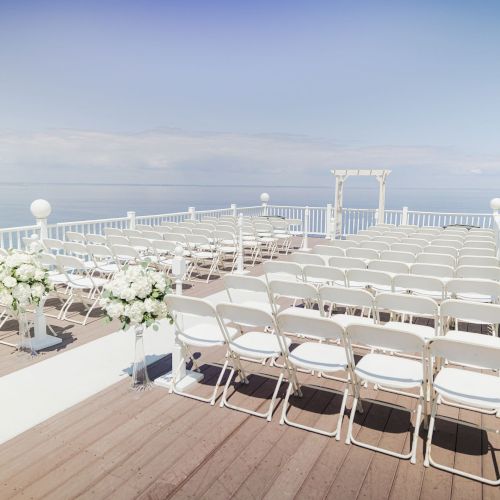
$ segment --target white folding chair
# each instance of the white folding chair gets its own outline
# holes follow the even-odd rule
[[[454,248],[458,250],[462,249],[463,245],[463,241],[456,239],[444,239],[438,238],[430,242],[430,247],[436,246],[449,247]]]
[[[115,258],[116,262],[120,268],[124,265],[131,264],[138,264],[142,260],[141,256],[137,250],[130,246],[126,245],[111,245],[110,248]]]
[[[310,431],[340,440],[340,434],[350,383],[349,377],[339,378],[332,375],[341,372],[347,371],[348,364],[344,347],[331,344],[343,340],[343,328],[336,324],[330,318],[298,318],[287,310],[277,316],[278,327],[283,334],[292,335],[318,339],[322,342],[304,341],[289,353],[288,360],[292,369],[295,373],[299,370],[314,371],[327,374],[329,378],[344,383],[344,389],[341,393],[342,400],[335,431],[327,431],[314,426],[308,426],[292,420],[288,417],[289,400],[293,392],[301,397],[301,386],[300,381],[296,387],[290,382],[283,403],[283,408],[280,423]],[[320,390],[338,394],[338,392],[321,386]],[[312,388],[318,389],[317,385]]]
[[[402,243],[396,243],[392,245],[391,246],[390,251],[409,253],[416,255],[420,253],[422,249],[422,247],[418,245],[401,242]]]
[[[495,252],[496,250],[496,245],[494,242],[490,241],[473,240],[469,240],[464,243],[463,248],[474,248],[487,249],[491,250]]]
[[[62,252],[64,247],[64,242],[60,240],[56,239],[48,238],[44,238],[42,241],[42,245],[45,247],[48,252],[53,254],[57,254]]]
[[[117,228],[107,227],[105,228],[104,228],[103,232],[105,236],[122,236],[123,234],[122,230]]]
[[[91,276],[83,260],[73,256],[61,255],[56,255],[56,261],[59,269],[64,273],[67,280],[66,285],[69,296],[59,312],[58,319],[64,320],[84,325],[86,324],[90,314],[98,304],[101,297],[102,287],[107,283],[106,279]],[[82,304],[87,306],[88,310],[82,322],[72,318],[68,317],[68,311],[77,298]]]
[[[320,301],[320,306],[323,311],[327,305],[328,315],[338,324],[344,328],[353,323],[360,323],[370,325],[374,324],[374,319],[373,315],[374,307],[373,296],[370,292],[360,289],[353,289],[331,286],[324,286],[319,289]],[[345,307],[345,313],[333,313],[338,306]],[[358,309],[360,310],[360,315],[355,315]]]
[[[295,390],[299,389],[295,374],[288,363],[288,348],[291,343],[290,339],[282,336],[272,315],[258,309],[246,307],[234,304],[222,303],[216,306],[223,328],[227,331],[227,324],[230,322],[240,327],[250,327],[252,331],[247,332],[240,336],[231,338],[226,332],[230,359],[232,364],[231,371],[225,385],[220,404],[221,407],[225,407],[267,419],[271,421],[277,395],[285,374]],[[244,383],[249,383],[241,361],[242,357],[258,363],[262,363],[269,359],[274,362],[283,355],[285,361],[281,370],[267,411],[259,412],[229,403],[228,392],[236,370]],[[255,328],[261,330],[271,328],[271,332],[254,331]]]
[[[460,278],[487,279],[496,281],[500,281],[500,267],[496,266],[493,267],[489,266],[476,266],[464,265],[456,268],[456,276]]]
[[[170,387],[170,393],[174,393],[214,405],[216,400],[219,387],[228,365],[228,356],[226,358],[212,393],[208,398],[203,397],[182,391],[178,386],[179,373],[187,357],[191,360],[195,369],[199,372],[199,366],[191,351],[192,348],[204,348],[219,347],[227,344],[229,338],[233,338],[239,335],[239,330],[228,326],[223,329],[215,308],[208,301],[197,298],[173,295],[168,295],[165,300],[166,304],[174,319],[176,340],[181,345],[182,353],[181,360],[178,366],[172,366],[172,383]]]
[[[128,238],[135,237],[142,237],[142,231],[134,229],[123,229],[122,232],[124,236]]]
[[[93,265],[93,271],[105,276],[105,277],[110,278],[120,269],[111,250],[107,246],[96,244],[88,244],[87,247],[88,252],[92,259]]]
[[[434,366],[438,372],[430,381],[433,396],[431,413],[427,438],[424,464],[427,468],[431,465],[439,469],[487,484],[494,486],[500,485],[500,477],[490,479],[455,468],[435,461],[431,455],[432,441],[438,409],[438,403],[445,400],[457,406],[466,408],[484,413],[494,413],[500,409],[500,377],[487,373],[457,368],[455,366],[445,365],[443,361],[454,364],[479,367],[485,370],[500,370],[500,346],[485,346],[446,337],[432,339],[429,345],[430,360],[434,360]],[[464,425],[476,426],[467,423]],[[434,371],[430,369],[431,376]],[[500,431],[495,429],[496,434]]]
[[[306,265],[302,269],[305,282],[318,286],[327,285],[346,286],[345,273],[343,270],[328,266]]]
[[[72,231],[66,231],[65,234],[65,240],[66,242],[70,242],[85,243],[86,241],[85,235],[83,233]]]
[[[123,236],[109,235],[110,236],[106,236],[106,242],[107,246],[119,245],[123,245],[127,246],[129,245],[129,241],[127,237]]]
[[[346,443],[355,445],[402,459],[410,459],[412,464],[416,463],[416,455],[419,431],[426,395],[426,372],[423,361],[419,360],[377,352],[371,352],[366,354],[356,363],[352,346],[356,344],[363,344],[366,348],[408,354],[420,353],[425,360],[425,342],[419,336],[404,330],[399,330],[378,325],[358,325],[354,324],[347,327],[345,335],[345,342],[349,366],[355,389],[355,394],[349,421]],[[364,383],[383,386],[390,389],[407,391],[411,389],[419,389],[419,394],[411,448],[408,454],[400,453],[364,442],[354,437],[353,432],[353,424],[358,405],[361,401],[361,388]],[[387,403],[383,404],[402,410],[402,406],[394,406]],[[383,403],[376,401],[374,405]]]
[[[325,240],[323,244],[326,245],[343,249],[345,250],[349,248],[357,248],[359,247],[359,243],[355,241],[349,240],[344,240],[334,239],[332,240]]]
[[[500,282],[492,280],[484,279],[457,278],[448,281],[446,284],[446,294],[448,297],[457,299],[477,302],[496,303],[500,303]]]

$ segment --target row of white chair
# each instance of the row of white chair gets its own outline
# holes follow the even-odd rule
[[[449,337],[434,337],[428,341],[410,331],[387,326],[353,322],[345,327],[328,317],[295,314],[288,308],[274,315],[261,308],[232,303],[220,303],[215,306],[201,299],[177,296],[169,296],[166,302],[175,319],[177,339],[189,354],[191,348],[225,346],[227,350],[226,360],[210,398],[203,398],[184,392],[174,383],[170,391],[214,404],[226,368],[230,365],[230,373],[223,390],[220,405],[271,420],[281,384],[286,378],[288,387],[283,404],[280,423],[302,428],[339,439],[349,391],[354,395],[347,433],[346,442],[416,462],[417,445],[422,413],[427,416],[427,397],[429,384],[432,391],[432,410],[426,449],[425,465],[443,466],[433,460],[430,453],[438,400],[486,412],[493,412],[500,408],[500,378],[489,374],[449,367],[442,362],[472,365],[488,370],[498,370],[500,366],[500,346],[490,347]],[[404,454],[363,442],[354,437],[352,430],[356,412],[361,403],[361,391],[367,383],[397,391],[417,390],[417,410],[410,453]],[[287,413],[292,394],[301,395],[303,386],[298,377],[299,370],[317,371],[344,384],[340,392],[342,400],[338,421],[333,431],[293,422]],[[259,412],[230,402],[229,389],[235,373],[246,383],[249,378],[241,360],[248,360],[260,363],[271,360],[276,367],[278,358],[282,358],[283,362],[267,412]],[[360,360],[356,359],[353,345],[361,345],[369,350]],[[292,350],[289,335],[298,336],[307,339]],[[490,480],[476,475],[474,479],[500,485],[500,479]],[[419,355],[416,360],[405,355]],[[462,471],[451,469],[455,473],[465,475]],[[339,371],[345,373],[343,377],[338,376]],[[478,394],[477,385],[482,388]]]

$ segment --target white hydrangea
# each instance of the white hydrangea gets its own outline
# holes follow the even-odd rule
[[[3,285],[8,288],[12,288],[16,286],[17,282],[17,281],[14,277],[10,276],[6,276],[2,281]]]

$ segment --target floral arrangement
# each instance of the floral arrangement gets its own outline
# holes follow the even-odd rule
[[[0,255],[0,303],[10,308],[18,314],[25,312],[27,307],[31,305],[38,305],[44,296],[50,292],[53,287],[49,280],[48,270],[43,266],[39,257],[39,252],[13,250],[9,250],[8,255]]]
[[[141,265],[128,266],[116,273],[111,281],[104,286],[103,297],[99,304],[105,309],[107,320],[120,319],[123,329],[127,329],[133,325],[153,326],[154,329],[158,329],[157,321],[167,318],[173,322],[163,298],[170,292],[170,283],[163,274],[149,267],[146,262]]]

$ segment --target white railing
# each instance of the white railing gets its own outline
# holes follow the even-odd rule
[[[40,227],[37,225],[31,225],[33,226],[28,226],[8,228],[0,229],[0,248],[6,249],[15,248],[23,248],[23,238],[28,238],[35,234],[39,237],[40,235]]]
[[[325,236],[330,234],[332,213],[331,205],[310,207],[282,205],[270,205],[263,201],[261,205],[242,207],[233,204],[228,208],[196,211],[193,207],[184,212],[137,216],[134,212],[130,212],[124,217],[47,224],[46,219],[38,219],[38,225],[0,229],[0,248],[23,248],[23,238],[44,234],[40,227],[46,228],[46,233],[49,238],[64,240],[66,231],[85,233],[103,234],[105,228],[110,227],[123,229],[133,227],[137,224],[150,225],[160,225],[164,222],[181,222],[187,219],[202,220],[206,217],[236,216],[240,214],[247,216],[277,216],[289,219],[296,219],[297,223],[292,228],[293,232],[300,233],[306,229],[309,235]],[[406,207],[401,210],[384,210],[384,223],[398,225],[407,224],[420,226],[440,227],[452,224],[462,224],[485,228],[495,228],[500,236],[500,225],[495,224],[491,213],[451,213],[420,211],[410,211]],[[378,219],[378,209],[345,208],[342,213],[342,236],[353,234],[377,224]]]
[[[408,211],[408,224],[420,226],[442,227],[444,226],[458,224],[476,226],[482,228],[492,228],[492,214],[480,213],[440,213],[432,212]]]
[[[80,221],[69,222],[53,224],[47,226],[48,233],[48,237],[61,240],[65,240],[65,233],[69,231],[77,232],[85,234],[89,233],[98,234],[103,234],[104,228],[109,227],[122,229],[128,227],[129,220],[126,216],[121,218],[116,218]]]

